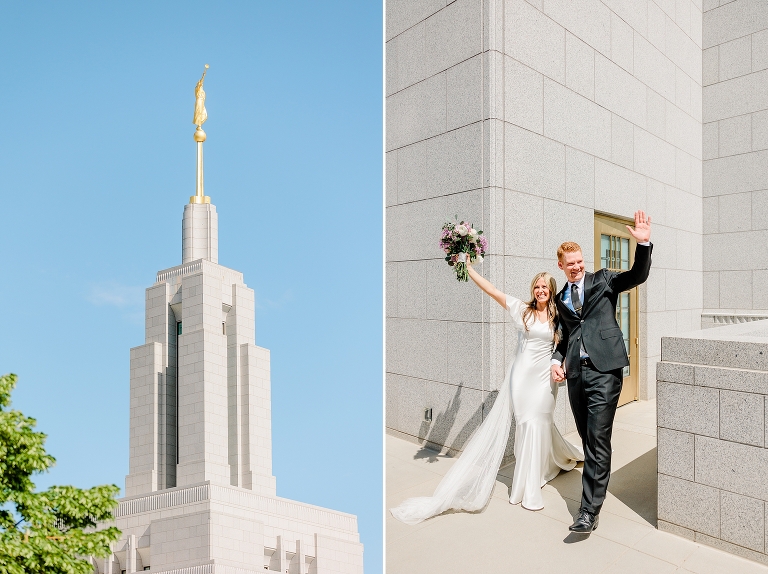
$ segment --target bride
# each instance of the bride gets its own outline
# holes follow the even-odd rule
[[[471,267],[466,256],[469,276],[481,289],[508,311],[518,332],[517,352],[507,369],[506,377],[491,410],[467,443],[461,455],[443,478],[431,497],[410,498],[391,510],[393,517],[408,524],[416,524],[450,509],[476,511],[483,509],[489,500],[508,439],[513,413],[516,425],[514,451],[516,462],[509,503],[518,504],[529,510],[543,509],[541,488],[558,474],[561,469],[568,471],[585,458],[581,449],[564,440],[552,421],[558,385],[550,377],[550,361],[556,338],[557,313],[554,298],[557,291],[554,278],[546,272],[538,273],[531,282],[531,300],[527,303],[501,292]]]

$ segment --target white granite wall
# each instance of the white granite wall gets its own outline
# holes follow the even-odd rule
[[[490,231],[487,219],[487,193],[483,193],[485,68],[487,64],[483,43],[486,15],[480,0],[436,1],[392,0],[386,3],[386,242],[387,277],[386,360],[387,426],[408,435],[459,449],[481,419],[482,407],[492,383],[489,374],[490,325],[487,320],[488,305],[474,285],[457,283],[437,244],[442,223],[455,215],[472,218],[478,228]],[[422,423],[423,407],[433,406],[433,424]]]
[[[539,269],[551,270],[562,283],[562,273],[555,269],[556,246],[567,238],[581,243],[587,262],[594,263],[594,212],[629,218],[637,208],[647,211],[653,219],[654,265],[648,283],[639,290],[640,363],[639,399],[649,399],[655,395],[655,364],[660,358],[660,336],[698,328],[702,300],[701,43],[701,4],[687,0],[626,2],[590,0],[488,1],[496,28],[491,34],[489,80],[496,107],[489,110],[492,147],[490,164],[504,167],[491,170],[490,190],[495,212],[505,214],[497,223],[497,235],[505,240],[504,276],[507,292],[525,294],[530,277]]]
[[[701,4],[695,1],[503,0],[410,1],[394,0],[387,2],[386,47],[387,425],[390,430],[458,449],[481,419],[483,403],[500,383],[514,337],[501,311],[473,286],[456,283],[436,244],[441,222],[456,215],[470,218],[490,236],[491,254],[480,270],[497,286],[518,297],[528,297],[530,278],[539,270],[550,270],[562,282],[556,263],[556,246],[568,239],[580,242],[590,266],[593,262],[594,211],[630,218],[636,208],[650,212],[654,222],[654,267],[647,286],[640,291],[640,399],[655,396],[655,363],[660,357],[660,336],[698,327],[702,298]],[[435,419],[431,425],[421,421],[423,407],[432,406]],[[560,400],[558,419],[566,422],[565,407]]]
[[[151,551],[151,567],[158,572],[166,570],[195,566],[208,561],[227,562],[237,566],[250,565],[253,571],[264,562],[263,524],[253,518],[250,519],[231,514],[204,509],[194,513],[166,517],[151,521],[152,544]]]
[[[703,69],[704,217],[704,306],[709,310],[730,311],[737,315],[746,311],[768,313],[768,3],[760,0],[705,0]]]
[[[759,562],[768,563],[765,528],[768,517],[768,489],[763,478],[768,470],[768,446],[765,420],[768,401],[768,325],[760,321],[690,333],[682,337],[665,338],[663,342],[663,361],[658,363],[658,528]]]

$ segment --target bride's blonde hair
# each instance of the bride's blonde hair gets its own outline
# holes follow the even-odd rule
[[[534,293],[534,289],[538,281],[543,278],[549,290],[549,298],[547,302],[547,307],[548,321],[554,333],[554,344],[556,345],[559,340],[557,307],[556,309],[555,298],[557,291],[557,286],[555,278],[547,272],[540,272],[533,277],[530,286],[530,290],[531,300],[527,303],[525,308],[522,313],[522,318],[526,331],[529,329],[528,322],[528,318],[535,312],[536,306],[536,299]]]

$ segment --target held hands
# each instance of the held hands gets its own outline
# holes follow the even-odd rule
[[[552,377],[555,382],[562,382],[565,378],[565,373],[561,365],[551,365],[551,373]]]
[[[629,232],[635,239],[638,243],[642,243],[650,241],[651,228],[650,230],[651,220],[650,216],[646,216],[645,211],[636,211],[634,215],[635,221],[635,227],[634,229],[629,226],[626,226]]]

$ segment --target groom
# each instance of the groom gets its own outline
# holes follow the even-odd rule
[[[558,250],[558,267],[564,271],[567,282],[555,299],[563,333],[552,357],[551,371],[554,380],[559,382],[567,378],[569,397],[578,432],[582,439],[585,457],[583,469],[583,489],[580,512],[569,530],[587,534],[597,528],[600,509],[605,499],[610,474],[612,426],[622,386],[623,368],[629,364],[621,330],[615,319],[617,299],[620,293],[645,282],[651,266],[650,219],[643,211],[636,211],[634,228],[626,227],[637,242],[634,264],[629,271],[619,272],[602,269],[594,273],[585,272],[581,249],[578,244],[571,242],[563,243]]]

